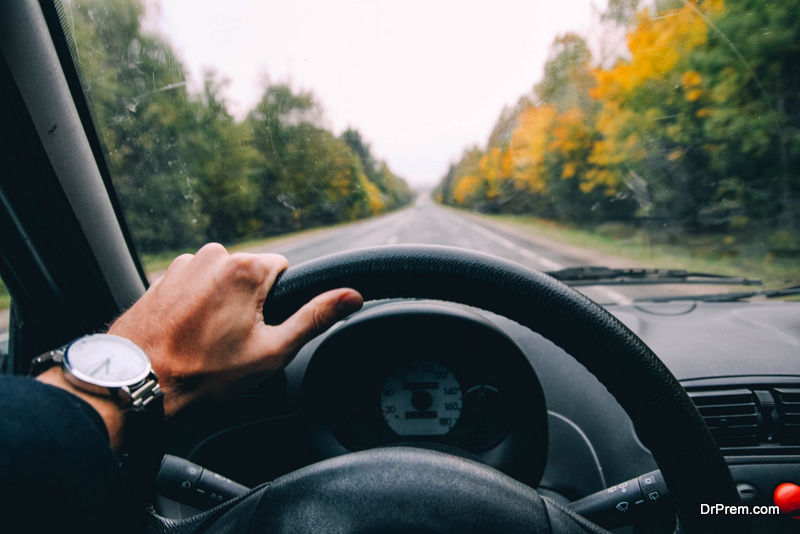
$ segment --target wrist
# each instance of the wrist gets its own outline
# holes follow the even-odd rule
[[[68,381],[59,367],[53,367],[40,374],[36,379],[42,382],[69,392],[85,401],[96,410],[104,421],[109,437],[110,445],[113,451],[118,451],[122,443],[125,416],[125,412],[113,398],[100,396],[81,390]]]

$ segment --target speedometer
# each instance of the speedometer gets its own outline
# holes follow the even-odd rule
[[[459,419],[462,409],[462,396],[461,385],[451,371],[441,363],[430,361],[414,361],[402,365],[392,371],[384,382],[381,394],[381,409],[385,422],[397,435],[405,436],[446,435]]]

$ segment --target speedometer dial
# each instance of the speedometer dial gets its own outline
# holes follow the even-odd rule
[[[462,393],[460,383],[449,369],[440,363],[429,361],[417,361],[404,364],[392,371],[385,381],[381,393],[381,411],[388,426],[399,436],[430,436],[447,434],[459,419],[462,409]]]

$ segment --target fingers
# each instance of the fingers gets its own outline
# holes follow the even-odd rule
[[[236,274],[263,289],[270,289],[279,273],[287,269],[289,265],[288,261],[285,257],[275,254],[260,254],[236,253],[230,256],[229,261]]]
[[[255,289],[266,286],[267,290],[271,287],[279,273],[288,268],[288,262],[285,257],[275,254],[261,254],[239,253],[229,254],[223,245],[216,243],[209,243],[201,248],[196,254],[184,254],[176,258],[169,267],[166,274],[173,278],[181,277],[216,278],[208,275],[216,271],[219,275],[219,279],[226,281],[241,281]]]
[[[361,308],[363,304],[363,298],[358,292],[352,289],[343,288],[326,292],[314,298],[283,323],[278,326],[270,328],[267,335],[272,339],[270,345],[280,347],[291,358],[306,343],[329,328],[335,323]]]

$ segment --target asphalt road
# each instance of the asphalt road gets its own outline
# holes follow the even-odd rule
[[[427,195],[421,195],[412,207],[376,218],[263,247],[254,248],[251,252],[270,252],[284,254],[292,265],[325,255],[365,247],[399,244],[433,244],[460,247],[500,256],[541,271],[553,271],[564,267],[590,264],[607,265],[601,262],[615,259],[551,242],[544,244],[534,236],[521,235],[519,231],[486,222],[476,217],[436,205]],[[628,303],[642,293],[640,289],[624,288],[588,287],[583,292],[600,303]],[[622,266],[617,258],[614,266]]]

